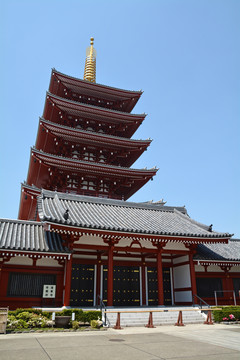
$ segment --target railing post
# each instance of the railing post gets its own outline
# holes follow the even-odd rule
[[[177,323],[175,323],[175,326],[184,326],[182,316],[182,311],[179,311],[179,313]]]
[[[155,328],[153,324],[153,319],[152,312],[150,312],[149,315],[149,320],[147,325],[145,325],[145,327],[150,328]]]
[[[118,312],[117,315],[116,326],[115,324],[114,329],[122,329],[120,325],[120,312]]]
[[[203,323],[209,325],[213,325],[212,316],[212,310],[208,310],[207,318],[205,322]]]

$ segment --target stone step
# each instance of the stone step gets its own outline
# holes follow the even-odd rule
[[[167,324],[165,325],[175,324],[177,321],[180,309],[182,310],[183,323],[189,324],[196,323],[202,323],[206,319],[206,315],[199,310],[189,311],[185,310],[191,310],[194,308],[186,308],[164,308],[165,312],[152,312],[153,318],[153,325],[162,325]],[[149,319],[149,312],[156,310],[162,310],[162,308],[147,308],[149,309],[143,308],[139,309],[133,308],[135,309],[127,308],[112,308],[108,311],[136,311],[134,310],[143,311],[148,311],[146,312],[137,312],[121,313],[120,320],[121,326],[143,326],[147,324]],[[117,313],[107,313],[107,320],[108,326],[112,327],[115,326],[117,318]],[[172,310],[168,312],[165,310]],[[195,306],[194,309],[198,309]]]

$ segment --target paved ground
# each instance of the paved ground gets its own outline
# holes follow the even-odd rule
[[[55,333],[48,334],[44,333],[38,333],[7,335],[0,335],[0,360],[77,360],[81,359],[86,360],[121,360],[147,360],[172,359],[176,360],[180,359],[193,360],[231,360],[240,359],[240,325],[215,325],[211,326],[200,324],[196,325],[188,325],[184,327],[163,326],[153,329],[141,328],[126,328],[122,330],[109,329],[106,331],[97,332]]]

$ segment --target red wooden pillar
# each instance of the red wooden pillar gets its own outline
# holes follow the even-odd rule
[[[107,291],[107,305],[109,306],[113,306],[113,254],[114,244],[111,242],[109,242],[108,255],[108,272]]]
[[[144,260],[146,259],[142,258],[141,276],[142,288],[142,305],[146,305],[146,264]]]
[[[193,254],[192,251],[189,255],[190,274],[191,280],[192,295],[193,303],[195,299],[196,300],[195,298],[194,300],[194,294],[198,295],[197,294],[196,279],[195,273],[195,269],[193,259]]]
[[[96,272],[97,270],[96,279],[96,305],[99,305],[100,303],[100,299],[99,301],[101,290],[100,285],[101,287],[101,254],[98,254],[97,257],[97,268]]]
[[[157,257],[157,271],[158,289],[158,305],[164,305],[164,295],[163,282],[163,278],[162,261],[162,245],[158,246]]]
[[[233,288],[230,276],[229,277],[229,272],[231,268],[231,266],[220,266],[221,268],[224,272],[224,276],[222,280],[223,286],[223,290],[227,291],[224,294],[223,292],[224,298],[225,303],[230,305],[234,305],[233,293],[231,292],[233,289]]]
[[[70,304],[70,299],[71,283],[72,265],[72,255],[70,255],[70,256],[67,260],[66,264],[65,277],[65,284],[64,301],[64,306],[69,306]]]

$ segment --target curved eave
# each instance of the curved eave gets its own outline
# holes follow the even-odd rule
[[[72,224],[67,221],[64,222],[44,216],[42,211],[41,215],[41,219],[47,226],[49,231],[55,231],[61,234],[71,234],[87,235],[112,236],[118,238],[131,237],[137,240],[145,240],[154,242],[159,243],[165,243],[169,242],[193,244],[212,243],[227,243],[232,235],[226,234],[215,236],[199,236],[198,234],[194,234],[188,233],[179,235],[179,233],[162,232],[156,233],[158,232],[151,233],[149,232],[125,231],[118,229],[103,228],[91,226],[84,226],[80,224],[79,225],[72,223]],[[41,208],[42,208],[41,200],[39,197],[38,201]]]
[[[57,95],[58,86],[59,82],[60,82],[69,89],[79,94],[88,95],[93,96],[112,101],[118,101],[131,100],[131,105],[126,107],[126,111],[130,112],[134,107],[142,94],[142,91],[134,91],[121,89],[100,84],[96,83],[93,83],[64,74],[52,68],[51,81],[50,79],[49,91]]]
[[[40,118],[39,123],[39,128],[37,137],[36,148],[40,149],[40,143],[43,143],[43,138],[45,141],[46,133],[41,131],[41,127],[53,134],[53,136],[57,136],[66,140],[77,143],[83,143],[93,144],[97,146],[104,144],[104,146],[122,149],[122,148],[132,150],[140,150],[144,151],[150,144],[152,140],[137,140],[120,137],[94,132],[83,130],[81,130],[62,125]]]
[[[30,186],[26,184],[21,184],[20,204],[19,203],[18,219],[25,220],[33,219],[36,214],[36,201],[41,192],[41,190],[33,186]]]
[[[103,174],[104,173],[110,176],[114,176],[123,177],[130,176],[134,178],[140,178],[145,177],[150,178],[155,175],[158,169],[137,169],[127,168],[99,163],[83,161],[79,160],[71,159],[46,153],[37,150],[33,148],[31,150],[31,156],[49,166],[54,166],[63,169],[69,169],[85,171],[91,171],[97,173]]]
[[[46,107],[49,100],[57,106],[57,107],[62,108],[68,113],[71,111],[76,111],[80,113],[87,114],[91,114],[100,117],[104,119],[108,118],[111,119],[115,119],[122,122],[142,122],[145,118],[147,114],[131,114],[123,112],[108,109],[99,107],[92,105],[85,104],[70,100],[54,95],[47,91],[43,115],[44,118],[46,118]]]

